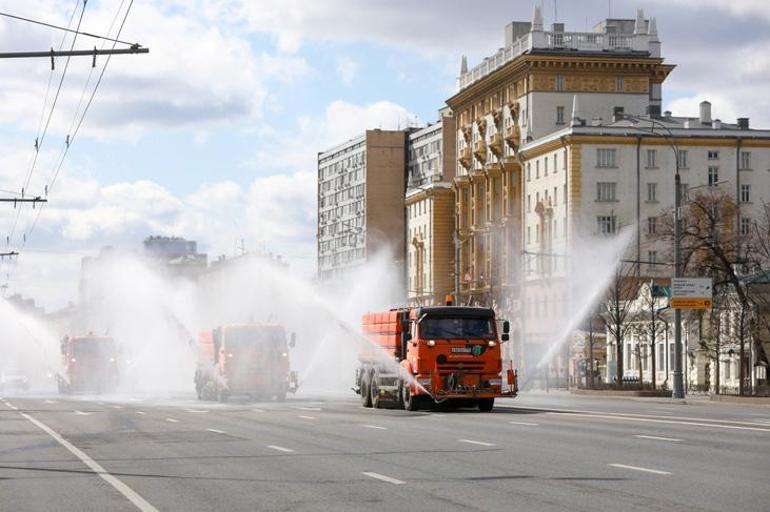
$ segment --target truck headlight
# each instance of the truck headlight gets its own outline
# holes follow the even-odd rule
[[[434,339],[433,341],[432,339],[427,341],[427,345],[430,347],[434,347],[436,343]]]
[[[488,346],[490,347],[494,347],[496,346],[496,342],[493,340],[489,340],[488,342]]]
[[[76,358],[71,358],[71,362],[75,363],[76,362]]]

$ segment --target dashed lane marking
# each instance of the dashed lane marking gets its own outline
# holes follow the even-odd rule
[[[166,422],[173,423],[178,423],[179,421],[178,419],[172,418],[166,418]]]
[[[654,419],[648,418],[610,415],[594,414],[555,412],[547,412],[547,414],[557,414],[585,419],[596,418],[624,421],[629,421],[666,424],[674,424],[712,428],[766,432],[770,432],[770,428],[762,428],[750,427],[712,423],[707,423],[688,421],[683,421],[671,419]]]
[[[143,411],[136,411],[136,414],[141,415],[146,415],[147,413]]]
[[[44,400],[44,403],[49,404],[55,404],[59,402],[52,400],[51,400]]]
[[[373,425],[363,425],[364,428],[374,429],[381,430],[387,430],[387,428],[385,427]]]
[[[459,442],[460,442],[477,445],[489,447],[496,446],[492,443],[485,442],[481,441],[478,441],[466,439],[460,439]]]
[[[299,415],[298,418],[300,418],[308,420],[317,420],[318,418],[313,416]]]
[[[123,406],[117,405],[113,405],[112,408],[117,409],[123,409]]]
[[[681,442],[682,440],[683,439],[675,438],[661,437],[657,436],[645,435],[635,435],[634,437],[641,439],[645,439],[661,441],[676,442]]]
[[[661,475],[671,475],[672,473],[670,472],[652,469],[640,467],[621,464],[614,463],[612,464],[608,464],[608,466],[623,469],[633,470],[638,471]]]
[[[265,411],[265,410],[257,408],[252,409],[253,412],[262,413],[266,412]]]
[[[288,453],[293,452],[295,451],[292,449],[287,448],[275,445],[268,445],[265,447],[275,450]]]
[[[526,422],[514,421],[509,421],[509,424],[527,426],[539,426],[539,424],[537,423]]]
[[[405,484],[405,482],[388,476],[373,472],[362,472],[363,475],[395,485],[401,485]]]
[[[76,410],[73,412],[77,415],[85,416],[89,416],[93,414],[92,412],[86,412],[78,410]]]
[[[321,411],[322,409],[323,408],[315,407],[305,407],[293,406],[291,407],[298,410],[309,411]]]
[[[221,430],[209,428],[205,429],[210,432],[221,434],[226,434],[226,432]]]
[[[210,411],[206,410],[190,409],[185,409],[186,412],[191,413],[207,413]]]
[[[59,434],[45,424],[25,413],[18,413],[26,419],[45,432],[79,459],[96,474],[108,483],[125,497],[142,512],[157,512],[159,511],[135,491],[124,483],[119,479],[109,473],[100,465],[92,459],[85,453],[65,439]]]

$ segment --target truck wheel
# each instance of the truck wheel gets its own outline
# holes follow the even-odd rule
[[[378,380],[376,373],[372,373],[370,377],[370,381],[369,385],[371,406],[374,408],[379,408],[382,406],[380,398]]]
[[[370,392],[370,375],[365,372],[361,378],[360,389],[361,402],[364,408],[372,408],[372,402]]]
[[[408,384],[404,382],[403,389],[403,399],[404,409],[408,411],[415,411],[419,410],[422,404],[421,397],[412,395]]]
[[[494,405],[494,398],[483,398],[477,400],[478,407],[481,412],[492,412]]]

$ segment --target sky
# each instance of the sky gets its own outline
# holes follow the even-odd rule
[[[20,293],[52,310],[76,300],[81,258],[108,246],[137,250],[149,235],[180,236],[197,241],[211,259],[245,249],[281,254],[297,274],[312,278],[315,272],[316,187],[316,154],[369,128],[395,129],[434,121],[445,100],[453,94],[461,56],[467,55],[471,67],[503,45],[503,27],[512,20],[531,20],[533,5],[542,5],[546,26],[558,19],[570,31],[584,31],[605,17],[634,18],[638,7],[656,18],[665,61],[678,66],[664,85],[664,107],[678,115],[696,115],[699,101],[710,99],[715,117],[731,123],[738,117],[751,117],[752,127],[770,128],[770,51],[770,2],[763,0],[483,0],[477,3],[452,0],[138,0],[132,4],[119,39],[150,48],[150,54],[113,56],[76,135],[72,136],[107,57],[89,58],[58,59],[52,72],[49,59],[0,60],[0,197],[16,197],[27,180],[26,194],[48,196],[45,208],[0,204],[1,251],[21,251],[17,258],[0,261],[0,282],[9,284],[5,294]],[[75,28],[82,12],[81,31],[114,37],[131,0],[89,0],[83,11],[82,0],[0,0],[0,11]],[[72,37],[56,30],[0,17],[0,51],[42,51],[73,46]],[[74,48],[102,48],[104,41],[78,35]]]

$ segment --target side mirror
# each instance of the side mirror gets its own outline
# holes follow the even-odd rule
[[[292,332],[290,336],[289,346],[290,348],[294,348],[296,345],[296,333],[294,332]]]
[[[511,336],[507,333],[503,333],[501,336],[501,342],[505,342],[509,341],[510,337]]]
[[[510,331],[510,323],[508,320],[504,320],[506,321],[503,321],[503,332],[504,334],[508,334]]]

